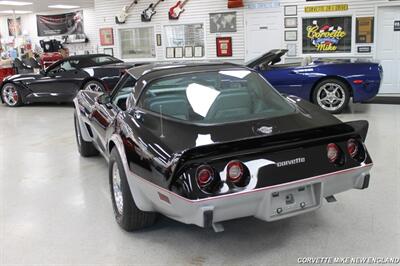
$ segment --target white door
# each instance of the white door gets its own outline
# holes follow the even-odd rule
[[[378,9],[377,41],[377,58],[382,64],[384,72],[384,77],[380,92],[381,93],[393,93],[400,94],[400,31],[394,31],[394,25],[395,21],[400,21],[400,6],[398,7],[383,7]]]
[[[282,12],[280,8],[273,8],[269,9],[265,9],[261,11],[255,11],[251,10],[246,12],[245,16],[246,34],[245,33],[246,39],[246,61],[253,59],[273,49],[282,49],[283,43],[283,27]]]

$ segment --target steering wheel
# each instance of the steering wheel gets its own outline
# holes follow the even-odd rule
[[[59,72],[66,72],[67,70],[61,67],[60,67],[58,71]]]

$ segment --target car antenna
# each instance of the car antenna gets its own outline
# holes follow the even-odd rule
[[[160,119],[161,133],[160,138],[164,138],[165,137],[164,135],[163,120],[162,105],[160,105]]]

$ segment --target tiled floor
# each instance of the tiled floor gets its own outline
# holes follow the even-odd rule
[[[370,129],[367,144],[375,163],[372,173],[370,188],[364,191],[352,191],[337,195],[338,203],[325,204],[321,209],[313,213],[273,223],[267,223],[251,218],[237,220],[224,223],[226,232],[219,233],[161,218],[155,227],[138,233],[125,233],[115,224],[109,193],[106,162],[102,158],[86,159],[80,157],[77,152],[73,128],[73,108],[68,105],[39,105],[12,109],[0,105],[0,265],[15,264],[38,264],[43,265],[66,264],[154,264],[193,265],[214,264],[237,265],[284,265],[297,264],[298,257],[319,256],[356,256],[400,256],[400,105],[388,105],[370,104],[366,105],[353,105],[347,113],[339,116],[343,121],[365,119],[370,120]]]

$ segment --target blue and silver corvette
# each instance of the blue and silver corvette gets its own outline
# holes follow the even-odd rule
[[[278,64],[287,52],[287,50],[273,50],[247,63],[247,66],[255,69],[261,73],[279,92],[297,96],[314,103],[326,110],[332,113],[341,113],[347,106],[351,98],[356,103],[369,101],[378,94],[381,83],[383,72],[381,65],[377,63],[347,60],[322,60],[318,61],[304,60],[304,62],[285,64]]]

